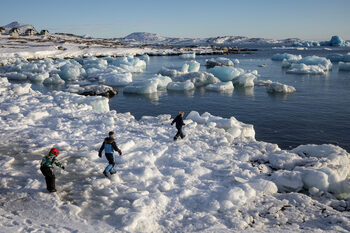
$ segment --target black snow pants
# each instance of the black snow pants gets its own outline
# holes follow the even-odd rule
[[[177,128],[178,132],[177,133],[174,137],[174,141],[175,139],[176,141],[179,136],[182,138],[183,138],[186,136],[183,134],[182,127],[179,128]]]
[[[42,173],[45,177],[47,188],[48,191],[50,192],[54,192],[56,191],[55,184],[55,176],[53,172],[52,168],[45,166],[41,166],[40,169]]]

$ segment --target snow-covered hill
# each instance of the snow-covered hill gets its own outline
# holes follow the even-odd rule
[[[235,45],[255,45],[259,46],[276,45],[290,45],[301,42],[302,40],[295,38],[290,38],[282,40],[278,40],[261,38],[252,38],[241,36],[224,36],[205,38],[184,38],[168,37],[164,37],[158,34],[143,32],[139,32],[133,33],[127,36],[122,38],[118,38],[118,40],[124,43],[129,44],[143,44],[166,45],[181,46],[216,45],[232,46]]]
[[[13,22],[8,24],[4,26],[1,27],[5,28],[7,34],[12,28],[18,28],[20,30],[20,34],[26,33],[24,32],[29,29],[33,29],[36,33],[38,31],[34,28],[35,27],[29,24],[22,24],[16,21]]]

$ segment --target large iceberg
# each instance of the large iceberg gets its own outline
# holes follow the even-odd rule
[[[339,47],[350,46],[350,42],[346,41],[345,41],[339,36],[332,36],[331,40],[329,41],[325,41],[320,43],[321,46],[332,46]]]
[[[308,56],[296,61],[292,61],[284,59],[282,63],[282,67],[285,68],[289,68],[286,73],[301,74],[324,74],[329,70],[332,68],[332,64],[330,60],[326,58],[322,57],[314,56]]]
[[[246,72],[244,70],[240,68],[236,68],[229,66],[216,66],[208,70],[208,72],[213,74],[214,76],[218,78],[223,82],[225,82],[230,81],[244,73]]]

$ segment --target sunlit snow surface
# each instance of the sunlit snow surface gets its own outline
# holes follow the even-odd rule
[[[350,230],[349,202],[334,197],[346,198],[350,191],[347,179],[350,161],[349,154],[339,147],[330,145],[308,145],[300,146],[291,151],[281,150],[274,144],[256,141],[253,126],[237,121],[234,117],[223,118],[206,113],[199,115],[196,111],[186,114],[185,125],[185,139],[174,142],[172,138],[177,131],[170,125],[172,116],[144,117],[137,122],[131,114],[122,114],[108,110],[108,100],[102,97],[88,97],[62,92],[52,91],[48,96],[32,90],[30,84],[10,84],[4,77],[0,81],[0,133],[1,153],[0,188],[1,192],[0,223],[2,232],[27,232],[36,230],[54,232],[113,232],[229,232],[233,231],[266,232],[284,231],[289,232],[317,232],[322,231],[345,232]],[[45,189],[44,178],[39,170],[40,159],[53,145],[61,151],[59,158],[66,166],[66,170],[56,170],[58,194],[49,194]],[[116,140],[124,154],[117,159],[116,173],[110,180],[104,177],[102,172],[107,163],[106,159],[97,157],[97,151],[109,130],[116,131]]]

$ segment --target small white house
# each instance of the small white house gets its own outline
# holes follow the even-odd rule
[[[30,28],[26,30],[25,33],[26,36],[31,36],[36,34],[35,30]]]
[[[41,30],[40,33],[40,35],[49,36],[50,34],[48,30]]]
[[[20,29],[18,28],[12,28],[9,32],[10,36],[13,37],[19,37],[20,31]]]

